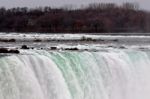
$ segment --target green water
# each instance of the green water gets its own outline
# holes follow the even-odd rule
[[[23,54],[17,55],[4,56],[0,57],[0,99],[149,99],[150,97],[150,63],[150,52],[133,50],[121,50],[110,50],[95,52],[80,52],[58,51],[50,51],[52,52],[44,51],[36,51],[38,50],[30,51],[23,51],[22,50]]]

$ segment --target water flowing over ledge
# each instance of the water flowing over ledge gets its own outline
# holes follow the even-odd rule
[[[150,47],[149,43],[150,41],[150,36],[123,36],[95,35],[79,34],[81,35],[73,34],[58,34],[54,35],[44,34],[10,34],[0,33],[0,87],[0,99],[150,99],[150,94],[149,96],[150,88]]]
[[[21,54],[16,55],[16,54],[8,56],[1,56],[0,59],[0,99],[149,99],[150,97],[150,76],[149,78],[150,72],[150,51],[123,50],[117,49],[112,50],[113,49],[109,50],[96,52],[90,52],[86,51],[82,52],[57,51],[53,51],[25,50],[21,50]]]

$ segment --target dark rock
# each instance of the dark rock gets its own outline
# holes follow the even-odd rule
[[[145,50],[147,48],[141,47],[138,49]]]
[[[121,49],[125,49],[127,47],[123,46],[118,47]]]
[[[0,48],[0,53],[8,53],[8,49],[6,48]]]
[[[146,49],[142,47],[141,47],[138,49]]]
[[[104,42],[106,40],[100,39],[98,40]]]
[[[15,49],[2,48],[0,48],[0,53],[12,53],[19,54],[20,53],[19,50]]]
[[[111,45],[110,45],[106,47],[113,48],[115,47]]]
[[[16,40],[14,39],[0,39],[0,42],[16,42]]]
[[[80,41],[97,41],[97,40],[92,38],[83,36]]]
[[[111,41],[117,42],[120,40],[117,39],[115,39]]]
[[[40,39],[35,39],[34,42],[42,42],[42,40]]]
[[[31,49],[34,49],[34,47],[31,47]]]
[[[80,50],[77,48],[65,48],[65,50]]]
[[[8,42],[16,42],[16,40],[14,39],[9,39]]]
[[[57,50],[57,47],[51,47],[51,50]]]
[[[16,50],[13,49],[9,50],[9,53],[14,53],[19,54],[20,53],[19,50]]]
[[[30,48],[26,45],[22,45],[21,49],[28,49]]]

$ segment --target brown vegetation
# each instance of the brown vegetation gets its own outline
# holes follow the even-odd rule
[[[49,7],[32,9],[24,8],[14,8],[10,9],[0,8],[0,32],[39,32],[52,33],[63,32],[78,33],[85,32],[92,33],[113,32],[150,32],[150,24],[149,26],[150,20],[150,13],[146,11],[140,10],[139,9],[137,4],[126,3],[121,6],[112,3],[106,4],[103,3],[99,4],[91,4],[88,6],[84,8],[80,9],[73,9],[51,8]]]

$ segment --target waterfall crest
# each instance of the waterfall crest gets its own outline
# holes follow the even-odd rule
[[[127,50],[107,50],[109,51],[89,52],[72,52],[66,51],[62,52],[52,51],[54,52],[42,51],[30,51],[31,54],[18,55],[4,56],[0,57],[0,99],[149,99],[150,97],[150,64],[150,52],[143,51]]]

